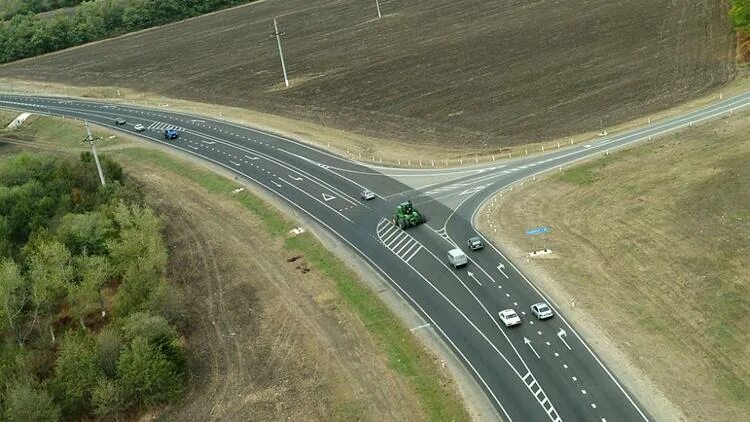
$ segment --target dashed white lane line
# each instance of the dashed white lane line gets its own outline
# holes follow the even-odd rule
[[[580,390],[583,395],[586,395],[587,393],[585,389],[582,389]]]
[[[591,403],[591,407],[595,409],[597,408],[597,405],[595,403]]]

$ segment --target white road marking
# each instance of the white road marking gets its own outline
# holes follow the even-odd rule
[[[481,282],[475,277],[474,273],[473,273],[469,271],[468,273],[467,271],[467,275],[471,278],[480,286],[482,286]]]
[[[410,329],[412,332],[419,329],[431,326],[430,322],[425,324],[421,325]]]
[[[505,268],[504,264],[501,263],[496,267],[501,274],[507,279],[509,279],[508,275],[502,270]]]
[[[558,337],[568,349],[568,350],[572,350],[570,346],[568,344],[563,337],[567,337],[567,335],[566,331],[562,328],[560,328],[560,330],[557,334]]]

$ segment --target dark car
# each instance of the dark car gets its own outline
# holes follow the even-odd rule
[[[114,120],[115,125],[125,125],[127,123],[125,119],[121,118],[118,118]]]
[[[168,140],[176,139],[179,137],[178,133],[175,129],[171,128],[169,128],[164,130],[164,138]]]
[[[472,250],[478,250],[483,248],[484,246],[481,240],[478,236],[476,236],[468,239],[467,243],[468,247]]]

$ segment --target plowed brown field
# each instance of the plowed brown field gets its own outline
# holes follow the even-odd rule
[[[734,74],[733,36],[726,17],[727,5],[721,0],[492,0],[381,1],[383,19],[377,20],[374,1],[356,0],[268,0],[159,28],[0,67],[0,76],[40,80],[67,84],[124,87],[179,98],[231,105],[310,121],[363,134],[414,143],[506,146],[568,135],[612,125],[686,101],[729,81]],[[270,36],[274,16],[280,21],[291,86],[284,90],[276,42]]]

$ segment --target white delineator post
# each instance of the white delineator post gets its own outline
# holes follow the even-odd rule
[[[276,37],[278,47],[279,51],[282,68],[286,88],[289,87],[289,83],[287,75],[283,53],[282,47],[280,39],[280,36],[285,34],[278,31],[277,21],[274,17],[274,33],[271,35]]]

